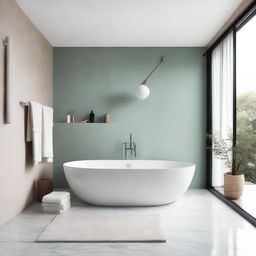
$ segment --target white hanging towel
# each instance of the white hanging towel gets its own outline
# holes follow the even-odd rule
[[[47,106],[43,106],[43,116],[42,135],[42,157],[48,162],[52,162],[53,160],[53,110],[52,108]]]
[[[30,102],[29,103],[29,107],[27,123],[27,141],[32,141],[33,154],[33,158],[34,164],[37,164],[42,161],[42,105],[38,103],[32,101]]]

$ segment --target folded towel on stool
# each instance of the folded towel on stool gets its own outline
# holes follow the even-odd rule
[[[68,201],[62,204],[45,203],[42,203],[42,207],[45,209],[58,210],[64,210],[69,208],[70,206],[70,201]]]
[[[70,200],[70,193],[65,191],[54,191],[46,195],[42,198],[42,202],[45,203],[62,204],[63,204],[68,200]]]
[[[60,207],[42,207],[42,209],[44,213],[61,213],[69,209],[70,208],[70,204],[68,205],[64,208],[61,209]]]
[[[44,196],[42,200],[42,211],[45,213],[49,213],[56,214],[61,213],[65,211],[70,208],[70,193],[68,192],[58,191],[54,191]]]

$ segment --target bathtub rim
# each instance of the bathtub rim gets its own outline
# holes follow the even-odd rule
[[[116,170],[135,170],[139,171],[154,170],[168,170],[175,169],[192,168],[196,169],[196,164],[194,163],[181,161],[163,160],[142,159],[138,160],[130,160],[110,159],[91,159],[89,160],[79,160],[71,161],[63,163],[63,168],[67,167],[70,168],[78,169],[93,170],[100,170],[98,171],[105,170],[113,171]],[[95,161],[123,161],[127,162],[132,161],[146,161],[165,162],[172,162],[177,163],[184,164],[184,166],[164,168],[159,167],[153,168],[119,168],[107,167],[109,168],[103,167],[89,167],[75,166],[69,165],[76,162],[88,162]]]

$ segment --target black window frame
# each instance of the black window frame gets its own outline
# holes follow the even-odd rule
[[[231,33],[233,33],[233,96],[233,136],[234,138],[233,143],[236,144],[236,35],[237,31],[241,29],[245,25],[256,15],[256,0],[255,0],[244,10],[216,41],[213,45],[208,48],[205,54],[206,55],[207,71],[207,108],[207,122],[206,126],[207,134],[211,134],[212,130],[212,67],[212,53],[215,48]],[[212,186],[212,153],[210,149],[206,149],[206,183],[207,189],[222,201],[229,206],[235,211],[256,227],[256,219],[237,204],[231,200],[227,198],[221,193]],[[207,148],[211,146],[211,142],[208,137],[206,143]]]

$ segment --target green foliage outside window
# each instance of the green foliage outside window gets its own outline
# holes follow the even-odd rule
[[[244,163],[241,167],[241,171],[244,173],[246,181],[250,181],[251,182],[256,183],[256,93],[247,93],[237,97],[237,140],[241,141],[242,145],[242,150],[246,151],[243,155],[244,159]]]
[[[243,173],[245,176],[245,180],[256,184],[256,93],[249,93],[241,95],[237,99],[237,130],[236,143],[234,147],[233,143],[233,139],[231,134],[228,138],[222,139],[216,134],[207,136],[212,142],[212,146],[208,149],[212,150],[212,151],[216,158],[222,159],[232,175],[238,175]]]

